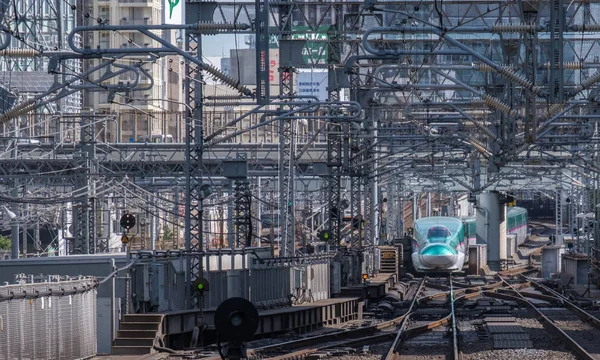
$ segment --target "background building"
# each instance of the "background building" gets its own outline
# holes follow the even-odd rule
[[[182,141],[184,123],[173,113],[181,113],[185,107],[180,102],[182,98],[182,75],[184,70],[178,56],[159,58],[156,62],[149,61],[142,67],[150,76],[141,76],[138,84],[149,89],[134,91],[125,96],[117,94],[111,102],[108,91],[84,91],[84,106],[93,109],[98,113],[118,113],[118,124],[107,124],[106,142],[132,142],[143,136],[160,135],[171,135],[175,141]],[[168,2],[164,0],[150,0],[141,2],[114,0],[103,0],[95,1],[79,0],[79,6],[107,24],[132,25],[146,25],[181,22],[181,6],[174,8],[174,14],[170,14]],[[119,48],[160,47],[160,44],[135,30],[95,32],[86,35],[83,45],[93,48]],[[100,81],[102,85],[131,83],[135,81],[135,73],[129,71],[105,81]],[[162,38],[181,46],[181,33],[173,31],[161,31]],[[95,59],[84,62],[84,70],[96,65],[101,61]],[[80,19],[82,25],[97,20],[83,17]],[[139,60],[148,60],[147,56],[140,56]]]

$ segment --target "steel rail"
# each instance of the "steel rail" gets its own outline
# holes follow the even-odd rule
[[[553,303],[564,304],[561,300],[553,296],[544,295],[542,294],[532,293],[526,292],[528,293],[520,293],[523,297],[535,299],[545,301],[549,303]],[[500,289],[496,292],[501,293],[512,294],[516,294],[517,292],[511,289]]]
[[[333,346],[339,346],[339,344],[345,344],[354,341],[359,341],[363,339],[363,336],[367,335],[366,338],[377,338],[380,336],[387,337],[391,334],[383,335],[376,335],[377,332],[386,328],[398,325],[405,318],[406,314],[404,314],[396,318],[374,325],[367,327],[349,330],[338,331],[332,333],[308,337],[303,339],[286,342],[248,350],[248,355],[255,355],[272,352],[278,352],[286,350],[290,350],[305,346],[311,346],[324,341],[328,341],[346,339],[356,336],[361,336],[354,339],[341,341],[333,345],[329,345],[317,348],[300,350],[294,353],[294,356],[309,350],[312,352],[325,348]]]
[[[486,290],[486,289],[474,291],[474,292],[467,293],[458,297],[455,298],[455,302],[458,301],[468,300],[469,299],[486,294],[493,293],[500,293],[507,287],[502,287],[504,288]],[[507,286],[513,289],[518,289],[530,287],[532,285],[528,282],[526,282],[517,285]]]
[[[409,310],[404,314],[396,318],[367,327],[356,329],[338,331],[326,334],[281,343],[248,350],[248,359],[267,358],[274,360],[290,360],[302,358],[319,351],[340,347],[355,347],[370,344],[383,342],[409,339],[431,330],[440,326],[446,325],[454,321],[452,312],[443,318],[427,324],[407,329],[406,325],[399,337],[400,331],[377,333],[384,329],[403,324],[407,324],[409,316],[415,307],[421,302],[449,296],[449,292],[443,292],[428,296],[418,297],[427,282],[425,277],[417,289]],[[454,299],[454,302],[481,295],[484,290],[499,291],[494,288],[505,283],[500,281],[487,285],[453,290],[454,297],[460,293],[466,293]],[[392,352],[392,359],[398,359],[401,354]],[[326,341],[335,341],[334,343],[318,346],[316,345]],[[294,351],[283,355],[268,356],[270,353],[274,354]],[[218,360],[220,357],[206,358],[206,360]],[[525,283],[521,286],[529,287],[530,283]],[[458,338],[456,337],[456,348],[458,345]],[[458,356],[455,360],[461,359],[458,351]]]
[[[504,283],[501,281],[485,285],[478,286],[466,288],[457,289],[453,290],[454,294],[463,294],[481,291],[482,290],[489,290],[501,287]],[[420,301],[425,301],[432,300],[438,298],[447,297],[449,293],[449,290],[442,292],[422,297],[417,300]],[[436,287],[429,284],[428,283],[428,287]]]
[[[438,327],[449,324],[452,320],[452,313],[443,318],[424,325],[417,326],[406,330],[405,332],[404,339],[409,339]],[[400,354],[395,354],[398,355]]]
[[[449,299],[450,307],[450,314],[440,319],[424,325],[418,326],[402,331],[403,329],[399,329],[397,336],[384,359],[389,360],[399,360],[401,355],[398,351],[402,340],[410,339],[418,335],[432,330],[437,327],[450,324],[453,332],[452,347],[453,359],[456,360],[462,359],[458,347],[458,342],[456,322],[454,303],[455,303],[455,292],[451,277],[449,277],[450,287],[449,291],[436,294],[432,296],[419,297],[417,303],[413,304],[418,306],[419,300],[429,300],[434,299],[443,295]],[[474,291],[474,294],[478,293],[477,289],[483,288],[481,286],[480,287],[464,288],[459,290],[459,292],[465,292],[469,290]],[[412,312],[412,305],[407,314],[407,321]],[[496,283],[490,285],[497,286]],[[467,294],[462,297],[469,295]]]
[[[337,347],[345,347],[358,346],[375,342],[385,342],[392,339],[396,336],[396,332],[391,332],[378,334],[381,330],[402,324],[408,314],[408,312],[398,317],[367,327],[349,330],[343,330],[327,334],[313,336],[306,338],[262,347],[254,349],[249,349],[247,353],[249,358],[264,358],[270,353],[275,353],[293,350],[299,348],[309,346],[309,348],[304,348],[285,355],[280,355],[267,358],[281,360],[302,358],[315,352]],[[413,300],[417,298],[425,282],[425,278],[420,284]],[[320,343],[333,340],[339,340],[334,343],[320,346],[314,346]],[[215,356],[214,360],[219,359]]]
[[[525,266],[520,266],[507,269],[499,272],[498,274],[501,276],[511,276],[518,275],[535,272],[540,270],[539,267],[534,266],[530,265],[523,265]]]
[[[449,298],[451,306],[451,317],[452,335],[453,357],[454,360],[460,360],[461,358],[460,353],[458,348],[457,325],[455,311],[455,300],[454,296],[452,276],[450,276],[450,296]]]
[[[600,319],[582,309],[576,305],[567,298],[561,294],[535,281],[524,276],[521,278],[525,279],[532,284],[532,286],[536,288],[546,294],[547,296],[556,298],[558,300],[562,303],[579,317],[582,321],[590,323],[593,326],[598,329],[600,329]]]
[[[304,358],[306,356],[316,352],[339,347],[354,347],[375,342],[385,342],[392,339],[395,333],[393,332],[387,332],[389,333],[378,334],[359,338],[337,342],[335,343],[312,348],[298,350],[292,353],[270,357],[267,359],[274,360],[292,360]],[[248,353],[248,358],[250,359],[254,358],[255,354],[251,349]],[[207,360],[213,360],[212,358]]]
[[[420,284],[407,312],[401,323],[396,336],[388,352],[385,357],[386,360],[398,359],[399,355],[398,351],[405,334],[407,328],[408,322],[412,314],[413,310],[418,304],[419,295],[423,290],[427,281],[427,277],[424,277]]]

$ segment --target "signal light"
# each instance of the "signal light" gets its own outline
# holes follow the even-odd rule
[[[233,352],[232,348],[244,341],[251,340],[259,325],[259,315],[255,306],[249,301],[243,298],[236,297],[230,298],[222,302],[218,307],[214,315],[214,324],[218,334],[221,339],[229,342],[229,346],[228,351]],[[239,348],[241,354],[241,346]]]
[[[212,189],[210,185],[208,184],[204,184],[200,186],[199,191],[199,196],[203,199],[207,198],[208,197],[212,194]]]
[[[350,206],[350,202],[346,199],[343,199],[340,204],[342,209],[346,209]]]
[[[136,222],[135,216],[129,213],[128,213],[121,215],[120,221],[120,225],[127,230],[129,230],[135,226]]]
[[[331,239],[331,234],[329,231],[325,230],[321,230],[317,235],[318,238],[323,241],[327,241]]]
[[[203,296],[204,292],[209,290],[209,283],[207,279],[203,278],[198,278],[192,283],[193,290],[199,293]]]

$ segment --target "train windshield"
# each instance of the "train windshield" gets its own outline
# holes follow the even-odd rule
[[[428,230],[427,237],[431,239],[432,238],[447,238],[451,236],[451,234],[449,230],[445,227],[441,226],[434,226],[436,227],[432,227]]]

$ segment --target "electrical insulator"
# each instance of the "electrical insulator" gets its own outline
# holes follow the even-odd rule
[[[212,65],[208,64],[202,64],[203,71],[204,70],[231,87],[236,89],[245,95],[249,96],[253,93],[250,89],[242,85],[241,85],[239,81],[232,78],[222,72]]]
[[[528,149],[529,145],[532,145],[528,142],[526,142],[526,143],[522,145],[518,148],[517,149],[515,152],[515,154],[518,154]]]
[[[240,101],[231,100],[229,101],[219,101],[211,102],[209,101],[204,104],[206,106],[215,106],[219,107],[219,106],[223,107],[228,106],[238,106],[240,105]]]
[[[584,25],[573,25],[568,28],[571,29],[569,30],[578,32],[585,31],[593,32],[600,31],[600,24],[586,24]]]
[[[547,112],[547,116],[550,117],[551,117],[563,110],[565,105],[563,104],[557,103],[559,104],[554,104],[550,106]]]
[[[242,96],[238,95],[218,95],[216,96],[206,96],[205,99],[208,100],[214,101],[219,100],[240,100]]]
[[[573,90],[570,93],[571,97],[577,94],[582,91],[587,89],[599,81],[600,81],[600,71],[599,71],[586,80],[584,81]]]
[[[198,22],[197,30],[204,34],[209,35],[216,34],[221,31],[242,30],[246,30],[251,27],[247,24],[217,23],[211,22]]]
[[[492,32],[497,33],[534,33],[538,30],[537,26],[533,24],[528,24],[523,23],[519,24],[501,24],[492,26]]]
[[[563,69],[568,70],[578,70],[583,69],[583,62],[563,62]],[[551,63],[547,62],[543,65],[544,70],[545,69],[551,69],[552,65]]]
[[[489,137],[495,141],[499,141],[499,137],[495,134],[487,127],[474,121],[472,122],[475,126],[475,127],[484,133]]]
[[[1,51],[0,52],[0,56],[5,56],[17,58],[28,58],[42,55],[39,51],[32,49],[6,49]]]
[[[467,138],[468,142],[476,149],[483,154],[485,154],[489,155],[491,153],[485,147],[477,142],[474,138],[470,137]]]
[[[496,71],[497,69],[488,64],[484,63],[476,63],[471,66],[476,70],[483,72],[489,72]],[[499,64],[498,67],[501,68],[507,68],[511,69],[513,68],[509,65]]]
[[[14,107],[6,112],[0,116],[0,123],[6,122],[14,118],[28,113],[36,109],[37,105],[35,100],[28,100]]]
[[[500,73],[510,80],[511,80],[530,90],[534,89],[533,88],[533,83],[528,80],[522,76],[516,73],[511,69],[506,67],[502,68],[501,67]]]
[[[509,106],[503,103],[499,100],[491,96],[486,94],[485,96],[484,94],[483,100],[487,105],[494,109],[504,113],[508,115],[512,115],[512,112]]]

